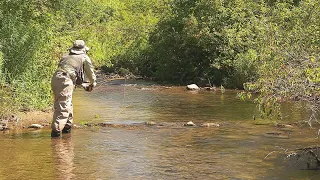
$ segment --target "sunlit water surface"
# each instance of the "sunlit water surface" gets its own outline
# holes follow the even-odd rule
[[[242,102],[236,98],[236,92],[228,91],[224,93],[203,91],[197,93],[185,91],[184,87],[173,87],[169,88],[154,86],[147,82],[132,82],[114,81],[100,85],[91,94],[77,88],[74,97],[75,124],[82,124],[104,122],[130,125],[123,127],[92,127],[81,129],[74,129],[71,134],[59,139],[51,139],[49,130],[28,131],[19,133],[6,133],[0,136],[0,179],[320,179],[320,171],[308,170],[305,162],[286,157],[288,152],[305,146],[316,145],[320,142],[316,137],[317,129],[312,129],[305,127],[298,127],[282,129],[277,128],[273,125],[257,125],[253,119],[255,113],[255,105],[250,102]],[[286,115],[284,121],[289,122],[300,121],[307,117],[298,109],[286,107]],[[192,120],[197,125],[208,122],[220,123],[220,127],[187,127],[180,125]],[[177,124],[172,126],[129,126],[133,124],[151,121],[158,123]],[[282,136],[269,136],[268,132],[280,132]]]

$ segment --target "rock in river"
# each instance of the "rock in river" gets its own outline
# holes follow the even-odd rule
[[[266,132],[265,135],[266,137],[279,138],[284,138],[285,139],[290,138],[290,133],[288,134],[282,134],[282,132]]]
[[[290,124],[277,124],[276,127],[283,128],[292,128],[294,127]]]
[[[152,121],[149,121],[145,122],[146,127],[147,126],[151,126],[156,125],[156,123]]]
[[[218,127],[221,125],[217,123],[204,123],[200,125],[203,127]]]
[[[191,121],[190,121],[185,124],[183,125],[186,126],[196,126],[196,124],[195,124]]]
[[[200,90],[200,88],[195,84],[189,84],[191,85],[187,85],[187,90]]]
[[[39,124],[30,124],[32,125],[28,126],[28,128],[40,129],[44,127],[43,126]]]

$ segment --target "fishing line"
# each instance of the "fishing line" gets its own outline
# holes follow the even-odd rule
[[[126,93],[126,76],[125,79],[123,91],[123,105],[125,105]]]
[[[126,97],[127,99],[126,92],[127,81],[126,83],[127,79],[127,77],[124,78],[123,91],[123,95],[122,106],[125,106],[121,108],[116,114],[116,118],[119,119],[119,115],[125,111],[126,109],[127,108],[131,106],[131,104],[130,104],[126,106]]]
[[[132,105],[127,105],[126,107],[126,98],[127,98],[126,94],[127,78],[128,77],[124,77],[123,92],[122,102],[122,106],[125,106],[121,108],[120,111],[119,111],[115,114],[118,115],[122,113],[125,109],[131,106]],[[109,83],[110,82],[112,81],[110,80],[99,79],[101,80],[97,81],[97,84],[100,84],[96,87],[95,88],[95,89],[99,89],[100,87]]]
[[[101,81],[97,81],[97,85],[98,84],[100,85],[94,89],[98,89],[103,85],[107,84],[107,83],[111,81],[109,80],[99,80]]]

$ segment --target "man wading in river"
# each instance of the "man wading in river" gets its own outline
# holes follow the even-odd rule
[[[96,85],[96,77],[93,70],[93,66],[91,61],[87,54],[86,54],[89,49],[85,44],[84,40],[77,40],[73,43],[73,47],[69,49],[69,54],[62,57],[57,69],[52,78],[51,85],[54,96],[54,112],[53,116],[51,137],[60,137],[62,133],[70,133],[72,125],[73,119],[73,114],[72,95],[75,85],[82,85],[86,91],[91,92]],[[83,84],[85,80],[88,80],[89,84],[85,86]]]

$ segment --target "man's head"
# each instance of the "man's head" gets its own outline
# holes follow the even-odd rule
[[[70,53],[78,54],[82,54],[87,52],[90,49],[84,44],[86,43],[82,40],[75,40],[73,44],[73,47],[69,49],[70,51]]]

